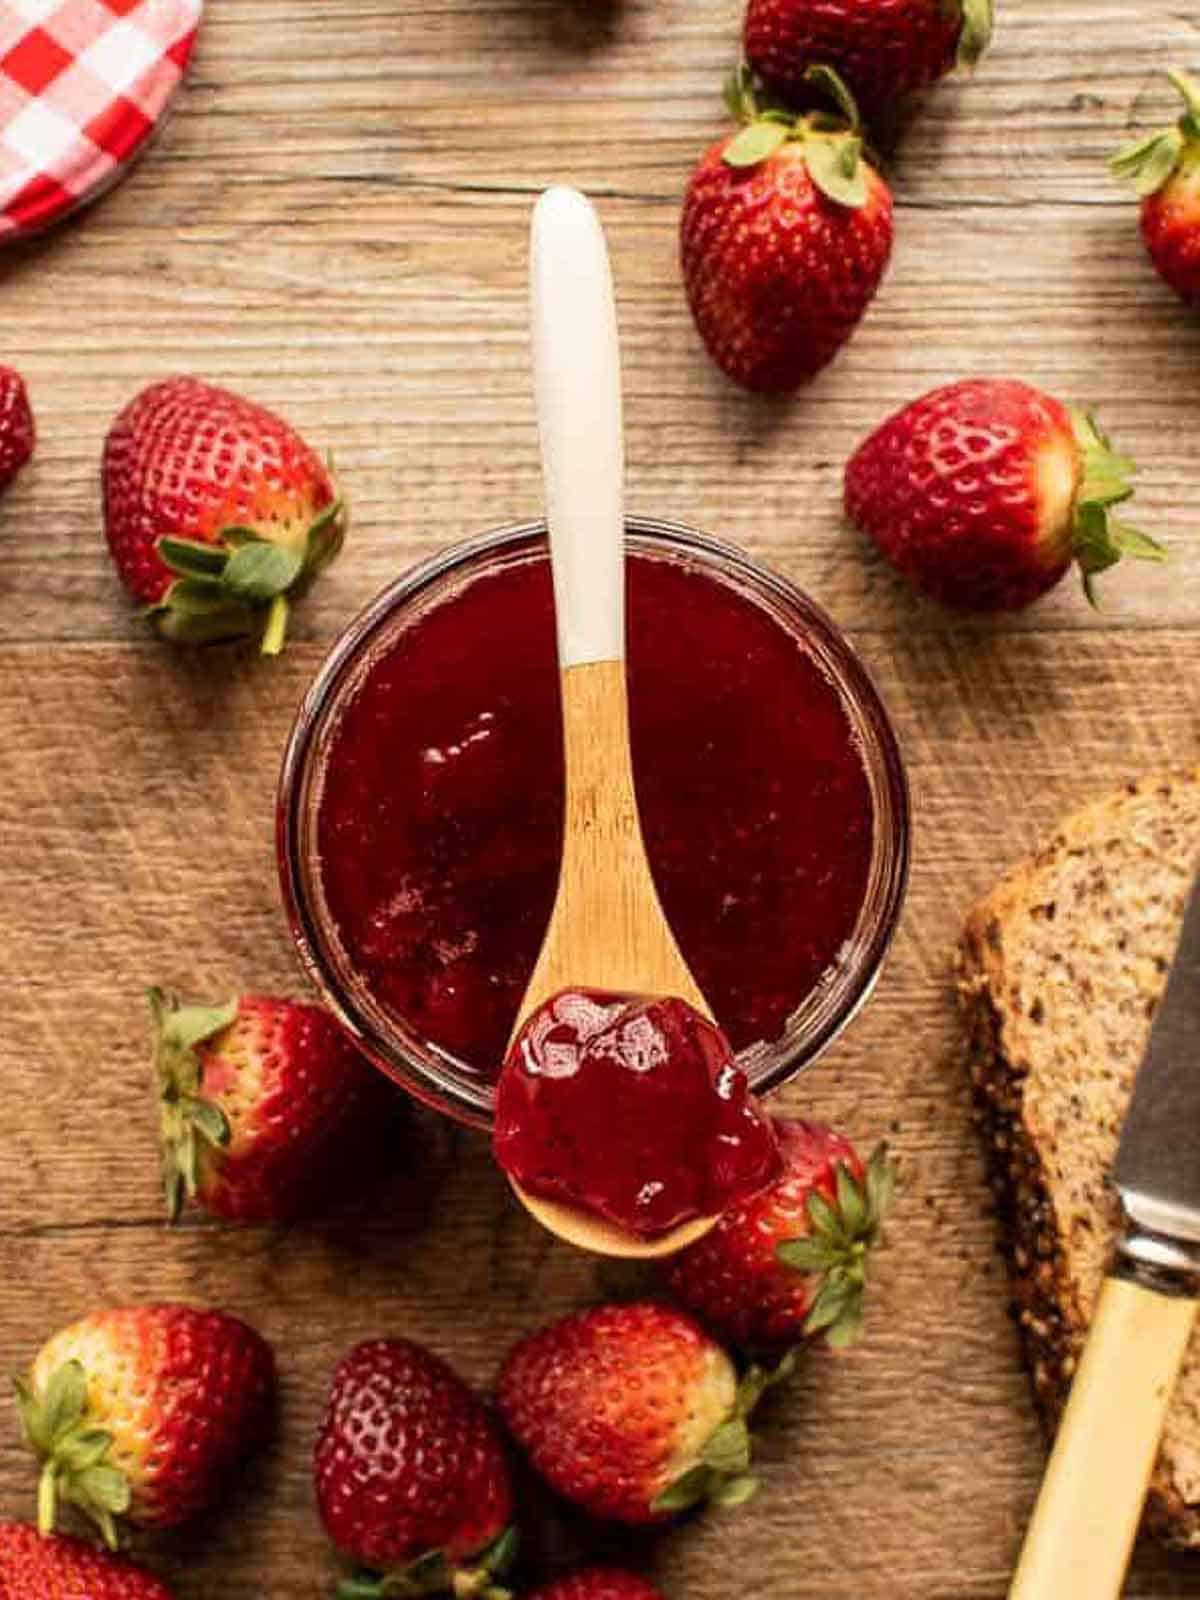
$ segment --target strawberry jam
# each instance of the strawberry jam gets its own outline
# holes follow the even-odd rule
[[[682,1000],[674,997],[636,997],[582,990],[562,992],[533,1014],[513,1043],[498,1084],[494,1145],[497,1162],[530,1193],[581,1207],[644,1237],[658,1236],[685,1222],[720,1213],[772,1182],[781,1168],[772,1122],[756,1101],[723,1033]]]
[[[556,649],[549,561],[538,555],[473,578],[416,616],[371,659],[332,732],[315,824],[322,895],[349,963],[380,1006],[485,1079],[495,1080],[548,922],[562,849],[563,775]],[[840,694],[802,643],[761,604],[706,569],[637,553],[629,561],[628,626],[632,742],[638,796],[648,853],[663,905],[696,980],[735,1050],[781,1037],[790,1016],[839,959],[863,908],[873,851],[874,810],[866,769]]]

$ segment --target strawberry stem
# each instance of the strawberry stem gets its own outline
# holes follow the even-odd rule
[[[968,71],[975,66],[991,42],[994,27],[993,0],[962,0],[962,22],[956,54],[956,66]]]
[[[1185,126],[1183,131],[1191,138],[1200,137],[1200,86],[1186,73],[1181,70],[1172,68],[1167,71],[1168,79],[1184,100],[1186,109],[1184,119]]]
[[[472,1565],[459,1567],[448,1561],[443,1551],[436,1549],[427,1552],[400,1569],[382,1573],[364,1571],[341,1581],[335,1593],[335,1600],[391,1600],[395,1598],[452,1594],[458,1600],[515,1600],[510,1591],[496,1581],[511,1565],[517,1554],[518,1532],[511,1525],[475,1557]]]
[[[515,1600],[512,1592],[494,1582],[491,1574],[481,1569],[463,1569],[431,1575],[414,1574],[411,1570],[385,1574],[361,1573],[340,1581],[335,1592],[335,1600],[398,1600],[440,1594],[452,1594],[456,1600]]]
[[[857,104],[846,82],[834,68],[825,63],[816,63],[806,68],[803,79],[831,100],[837,111],[854,133],[861,127],[861,119]]]
[[[54,1460],[50,1459],[45,1462],[39,1475],[37,1498],[37,1524],[39,1532],[44,1538],[55,1531],[57,1515],[57,1469]]]
[[[1161,190],[1177,171],[1188,148],[1200,143],[1200,86],[1187,74],[1177,69],[1167,71],[1168,79],[1184,100],[1185,110],[1174,124],[1138,138],[1122,147],[1110,158],[1109,167],[1117,178],[1131,182],[1137,195],[1143,199]]]
[[[275,656],[281,652],[284,646],[290,608],[285,594],[276,594],[270,603],[267,619],[260,646],[262,655]]]

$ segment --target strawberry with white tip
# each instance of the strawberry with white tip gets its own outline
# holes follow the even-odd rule
[[[789,1375],[793,1365],[789,1356],[771,1373],[753,1366],[740,1379],[727,1353],[689,1316],[673,1307],[648,1302],[596,1306],[563,1318],[522,1340],[509,1355],[500,1378],[497,1404],[510,1431],[550,1487],[594,1517],[634,1525],[661,1522],[702,1503],[737,1506],[754,1494],[757,1484],[749,1469],[752,1445],[747,1421],[766,1389]]]
[[[338,1197],[376,1166],[405,1104],[398,1090],[359,1053],[325,1007],[285,998],[247,994],[219,1006],[184,1004],[157,988],[148,993],[154,1023],[164,1183],[169,1219],[176,1220],[186,1199],[229,1222],[284,1224]]]
[[[1173,69],[1167,76],[1184,101],[1184,111],[1174,124],[1137,140],[1121,149],[1109,163],[1116,176],[1132,183],[1141,202],[1140,215],[1142,238],[1155,269],[1186,305],[1200,308],[1200,88],[1187,74]]]
[[[274,1355],[260,1335],[243,1321],[226,1313],[178,1304],[154,1304],[97,1311],[64,1328],[41,1348],[26,1377],[14,1382],[25,1439],[39,1461],[38,1526],[44,1535],[54,1531],[62,1506],[68,1503],[94,1522],[110,1548],[117,1549],[120,1523],[141,1527],[173,1528],[206,1509],[227,1486],[232,1468],[241,1457],[264,1440],[270,1421],[275,1383]]]
[[[283,646],[291,602],[339,552],[346,532],[347,510],[331,470],[289,424],[267,408],[191,376],[155,383],[136,396],[113,422],[104,447],[102,478],[106,537],[120,577],[162,636],[181,643],[199,643],[257,635],[264,654],[276,654]]]
[[[1126,556],[1157,562],[1167,559],[1163,547],[1116,515],[1114,508],[1132,495],[1133,462],[1116,453],[1090,414],[1020,381],[986,377],[960,381],[933,390],[895,412],[862,443],[846,465],[844,489],[846,515],[905,577],[944,606],[978,612],[1012,611],[1027,606],[1056,585],[1077,563],[1088,599],[1095,603],[1094,578]]]

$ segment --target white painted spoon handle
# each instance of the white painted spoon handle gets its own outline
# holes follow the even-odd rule
[[[561,670],[591,662],[622,660],[625,654],[623,456],[619,347],[611,275],[603,233],[593,207],[579,191],[559,186],[548,189],[536,204],[531,228],[531,309],[536,395],[553,568]]]

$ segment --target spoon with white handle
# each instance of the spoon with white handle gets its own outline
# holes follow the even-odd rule
[[[566,814],[560,881],[549,927],[520,1009],[513,1037],[540,1006],[565,989],[587,989],[680,997],[711,1021],[712,1013],[681,954],[660,903],[645,852],[633,782],[625,665],[625,588],[622,419],[618,338],[609,261],[598,217],[582,193],[557,186],[544,192],[535,209],[531,234],[532,324],[537,403],[555,596],[566,774]],[[696,1219],[654,1239],[644,1239],[588,1212],[529,1194],[513,1183],[523,1203],[551,1232],[576,1245],[605,1255],[646,1258],[671,1254],[709,1231],[716,1218]]]

